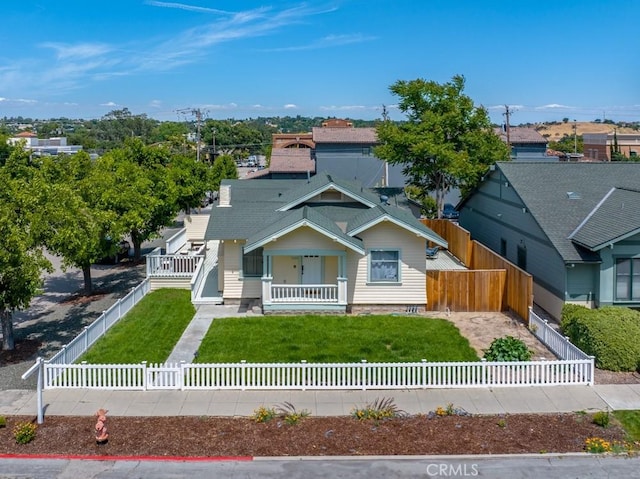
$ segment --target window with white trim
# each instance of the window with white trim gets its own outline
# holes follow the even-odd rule
[[[243,255],[243,277],[262,277],[263,273],[263,248],[260,247],[250,252]]]
[[[640,301],[640,258],[616,258],[616,275],[615,279],[616,285],[616,290],[615,297],[616,301]]]
[[[400,278],[399,274],[400,272],[399,250],[370,250],[370,282],[399,282]]]

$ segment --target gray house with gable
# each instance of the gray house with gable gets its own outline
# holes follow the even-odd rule
[[[534,301],[558,319],[564,303],[574,303],[592,307],[608,305],[640,307],[640,163],[578,163],[500,162],[488,173],[476,190],[459,204],[461,226],[470,231],[472,237],[532,274],[534,279]]]

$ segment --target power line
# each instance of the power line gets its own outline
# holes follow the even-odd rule
[[[196,145],[197,161],[200,162],[200,149],[201,133],[202,111],[198,108],[187,108],[183,109],[179,109],[175,111],[178,113],[187,114],[191,114],[195,116],[196,120],[196,130],[197,128],[196,137]]]

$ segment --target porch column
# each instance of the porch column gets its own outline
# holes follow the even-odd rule
[[[339,277],[337,278],[338,298],[338,304],[346,304],[347,302],[347,278],[343,277]]]
[[[263,305],[270,305],[272,301],[271,293],[272,277],[270,276],[262,276],[262,301]]]

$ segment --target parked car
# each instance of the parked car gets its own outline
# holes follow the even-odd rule
[[[459,212],[456,210],[454,205],[450,203],[446,203],[443,207],[442,216],[442,218],[447,219],[458,219],[459,217]]]

